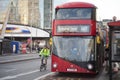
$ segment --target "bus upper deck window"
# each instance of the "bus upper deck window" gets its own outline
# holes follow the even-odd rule
[[[56,19],[94,19],[95,17],[95,13],[93,8],[71,8],[67,9],[58,9],[56,12]]]
[[[91,17],[91,9],[78,9],[77,13],[76,11],[77,17],[85,19],[90,19]]]

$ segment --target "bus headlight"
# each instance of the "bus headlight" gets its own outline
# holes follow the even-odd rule
[[[55,63],[53,64],[53,68],[57,68],[58,65]]]
[[[88,64],[87,66],[89,70],[93,69],[93,65],[92,64]]]

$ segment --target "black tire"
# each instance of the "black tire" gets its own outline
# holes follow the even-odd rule
[[[43,66],[41,65],[40,67],[40,71],[42,71],[43,70]]]
[[[41,71],[41,66],[40,64],[39,70]]]
[[[44,64],[40,66],[40,71],[46,70],[47,67],[46,64]]]
[[[46,70],[47,66],[45,64],[44,66],[44,70]]]

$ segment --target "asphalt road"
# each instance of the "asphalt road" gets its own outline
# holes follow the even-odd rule
[[[0,80],[9,80],[7,79],[12,80],[37,80],[41,78],[43,76],[49,73],[50,73],[50,60],[51,62],[50,57],[48,61],[48,66],[46,71],[39,72],[41,71],[39,70],[40,64],[40,59],[29,60],[25,61],[16,62],[10,63],[0,64]]]
[[[109,75],[104,72],[104,70],[103,70],[97,75],[84,74],[72,73],[54,73],[51,75],[49,75],[41,79],[38,80],[109,80]],[[119,80],[119,79],[118,78],[118,80]]]
[[[60,74],[56,72],[55,73],[51,72],[51,60],[49,56],[47,70],[45,71],[40,72],[39,68],[40,66],[40,59],[37,58],[35,59],[26,60],[13,62],[8,63],[0,64],[0,80],[109,80],[109,75],[105,73],[104,69],[102,70],[101,71],[98,75],[81,74],[69,73],[64,73]],[[120,72],[116,73],[118,74],[113,74],[113,80],[120,80]]]

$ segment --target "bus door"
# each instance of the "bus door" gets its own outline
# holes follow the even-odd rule
[[[114,80],[114,78],[116,79],[116,77],[118,76],[114,77],[112,75],[113,73],[112,72],[114,67],[113,64],[118,63],[120,62],[120,21],[115,21],[117,22],[110,22],[108,23],[109,29],[109,42],[110,40],[109,45],[109,77],[110,79],[108,80]]]

